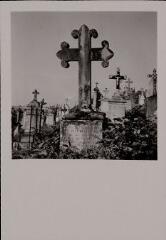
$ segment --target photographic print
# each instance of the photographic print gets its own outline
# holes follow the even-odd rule
[[[61,1],[33,2],[1,3],[1,65],[2,73],[1,92],[2,96],[1,103],[2,116],[1,120],[2,184],[2,240],[9,240],[71,240],[115,240],[166,240],[165,228],[166,216],[166,167],[165,128],[166,116],[165,111],[166,41],[165,24],[166,20],[165,7],[162,2],[127,2],[97,1],[65,2]]]
[[[157,74],[157,12],[143,12],[11,12],[11,84],[12,88],[11,121],[12,159],[38,159],[42,158],[51,159],[80,159],[135,160],[157,160],[157,85],[158,81]]]

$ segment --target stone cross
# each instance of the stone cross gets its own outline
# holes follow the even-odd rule
[[[127,90],[130,91],[131,89],[131,84],[133,83],[132,79],[131,81],[129,77],[126,81],[127,85]]]
[[[115,79],[116,81],[116,89],[120,90],[120,84],[121,80],[126,80],[127,78],[127,76],[120,75],[120,68],[117,68],[117,72],[116,75],[109,75],[109,79]]]
[[[110,91],[106,88],[103,90],[104,94],[104,98],[107,98],[107,96],[109,92]]]
[[[73,38],[78,39],[78,48],[70,48],[69,44],[65,42],[61,42],[61,50],[57,52],[57,57],[61,59],[61,65],[66,68],[70,67],[69,66],[69,62],[72,61],[77,61],[79,64],[79,107],[82,111],[83,110],[91,108],[91,62],[94,61],[102,61],[102,66],[107,68],[109,64],[108,60],[112,58],[114,54],[112,50],[109,49],[109,45],[108,41],[105,40],[101,42],[102,47],[100,48],[91,48],[91,38],[97,38],[98,34],[96,30],[94,29],[89,29],[86,25],[82,25],[79,30],[73,30],[72,33]]]
[[[152,74],[148,74],[147,76],[152,79],[153,83],[153,95],[156,95],[157,93],[157,72],[155,68],[154,67],[153,72]]]
[[[31,93],[35,95],[34,96],[33,100],[37,101],[37,96],[39,93],[36,89]]]

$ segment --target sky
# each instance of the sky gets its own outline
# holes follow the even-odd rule
[[[116,68],[120,66],[121,73],[128,76],[133,82],[133,86],[137,89],[144,88],[148,88],[148,81],[147,74],[152,73],[153,69],[157,67],[157,21],[155,12],[70,12],[14,12],[11,19],[12,83],[12,105],[27,105],[33,98],[32,92],[35,88],[40,92],[38,99],[44,98],[48,105],[59,104],[64,104],[67,97],[70,105],[78,103],[78,62],[70,62],[70,67],[66,69],[61,66],[60,61],[55,54],[60,50],[60,43],[64,41],[68,42],[72,48],[78,47],[78,40],[73,38],[71,35],[72,30],[79,29],[82,24],[86,24],[90,29],[95,28],[99,34],[97,39],[92,38],[92,47],[101,47],[101,41],[106,40],[110,43],[110,48],[114,53],[114,57],[109,60],[109,68],[103,68],[100,62],[92,62],[92,91],[97,81],[100,84],[98,86],[102,92],[105,88],[109,88],[109,96],[111,96],[115,90],[115,80],[109,79],[109,74],[116,74]]]

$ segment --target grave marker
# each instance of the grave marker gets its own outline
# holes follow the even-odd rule
[[[67,114],[61,122],[60,137],[60,144],[62,149],[64,145],[74,147],[78,150],[86,149],[92,146],[96,146],[98,141],[102,139],[102,125],[105,114],[100,112],[93,112],[91,104],[91,61],[101,61],[103,67],[108,67],[109,63],[108,60],[112,58],[114,54],[112,50],[109,49],[109,43],[105,40],[101,42],[102,48],[91,48],[91,38],[97,38],[98,34],[95,29],[90,30],[86,25],[82,25],[79,30],[74,30],[71,35],[76,39],[78,39],[78,48],[70,48],[69,44],[65,42],[61,43],[61,50],[57,53],[57,57],[61,59],[61,65],[68,69],[70,61],[77,61],[79,64],[79,83],[78,92],[79,90],[78,111],[76,112]]]
[[[120,74],[120,68],[117,68],[117,73],[114,75],[109,75],[109,79],[113,79],[116,80],[116,89],[120,90],[121,88],[120,89],[120,84],[122,80],[126,80],[127,77]]]
[[[98,34],[96,30],[94,29],[89,30],[89,29],[86,25],[82,25],[80,29],[78,30],[73,30],[72,34],[73,38],[78,39],[78,48],[70,48],[69,44],[65,42],[62,42],[61,45],[62,51],[61,49],[58,53],[57,51],[57,57],[61,59],[61,65],[66,68],[70,67],[69,62],[72,61],[77,61],[79,64],[79,108],[82,110],[91,108],[91,62],[94,61],[102,61],[102,66],[107,68],[109,64],[108,60],[113,57],[114,54],[112,50],[109,49],[109,45],[108,41],[105,40],[101,42],[102,47],[100,48],[91,48],[91,38],[97,38]]]

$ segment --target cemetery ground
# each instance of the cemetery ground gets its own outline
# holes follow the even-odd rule
[[[54,126],[50,126],[44,125],[41,130],[41,132],[34,135],[34,142],[31,149],[21,149],[14,150],[13,148],[12,155],[12,159],[98,159],[131,160],[157,160],[157,117],[155,116],[149,119],[146,116],[146,111],[144,106],[137,106],[131,110],[126,112],[125,117],[121,118],[117,118],[112,121],[106,117],[103,123],[103,139],[99,142],[97,146],[95,147],[80,151],[70,146],[64,146],[60,150],[60,121]],[[18,139],[12,139],[15,141]]]

